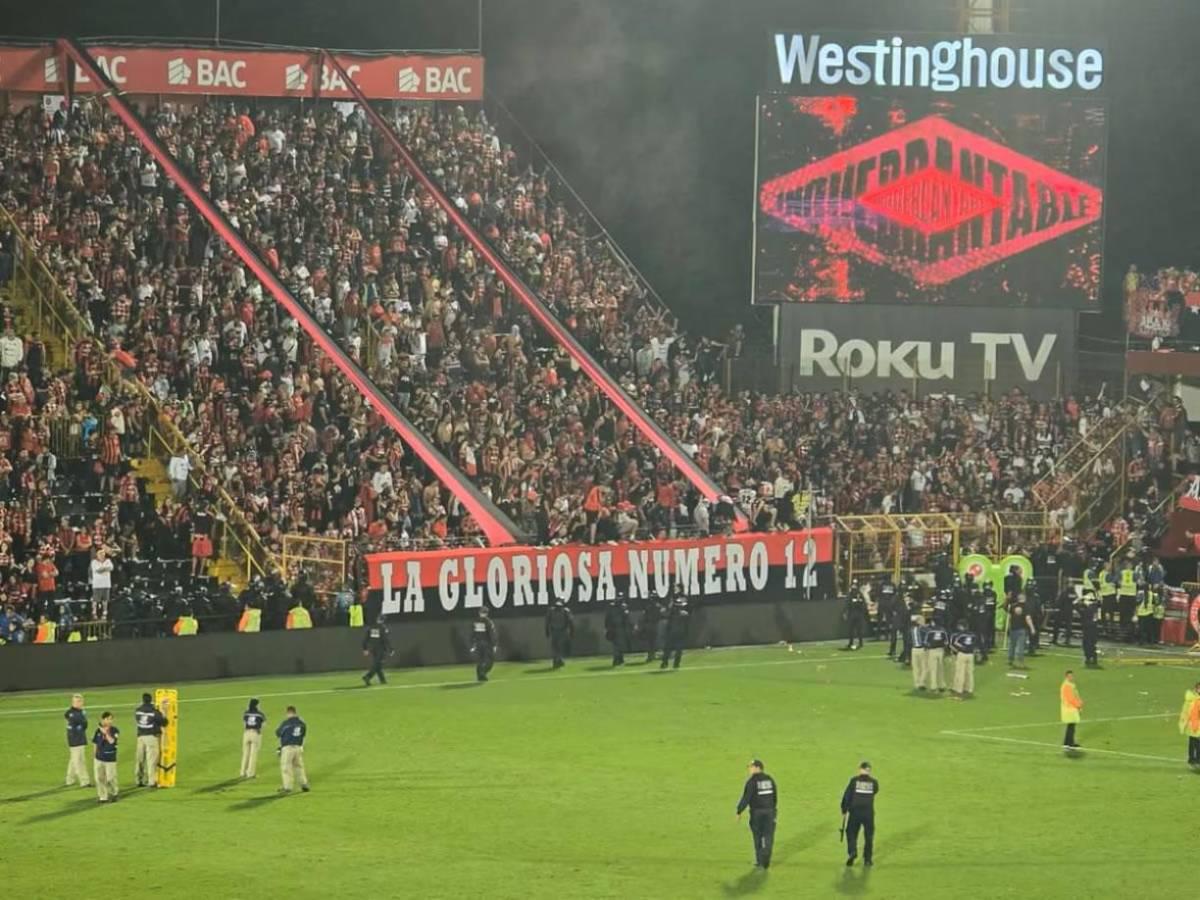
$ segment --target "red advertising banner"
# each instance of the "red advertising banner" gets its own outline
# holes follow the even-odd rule
[[[133,93],[276,97],[324,96],[336,99],[351,99],[350,91],[334,67],[319,60],[316,53],[294,50],[95,46],[87,48],[97,63],[119,88]],[[477,55],[363,55],[339,54],[336,58],[369,98],[406,100],[483,99],[484,59]],[[45,93],[65,93],[65,60],[49,45],[38,47],[0,47],[0,90]],[[75,89],[83,94],[97,89],[86,76],[76,71]]]
[[[629,600],[666,595],[674,584],[693,597],[761,592],[769,584],[786,591],[816,584],[815,567],[832,561],[832,531],[826,527],[805,531],[779,532],[607,545],[573,545],[380,553],[367,555],[369,590],[382,593],[383,613],[424,613],[427,591],[432,605],[446,612],[488,604],[494,608],[544,606],[557,599],[582,603],[607,601],[617,597],[619,580]]]

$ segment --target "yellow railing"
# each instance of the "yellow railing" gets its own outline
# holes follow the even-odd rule
[[[73,346],[82,340],[90,342],[94,353],[102,360],[104,379],[114,390],[135,396],[153,413],[153,422],[147,430],[147,448],[150,455],[162,458],[178,451],[186,452],[194,464],[194,471],[203,477],[209,472],[201,456],[189,443],[152,393],[138,379],[126,377],[75,307],[8,210],[0,206],[0,220],[12,230],[18,239],[14,262],[14,289],[34,301],[35,328],[40,334],[47,328],[65,343],[64,350],[69,358]],[[281,571],[278,559],[262,542],[234,499],[216,482],[220,511],[226,520],[222,535],[223,547],[240,551],[246,581],[257,575]]]

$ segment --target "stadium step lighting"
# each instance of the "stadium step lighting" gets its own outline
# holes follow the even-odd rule
[[[200,190],[146,126],[85,48],[74,39],[59,39],[59,49],[95,83],[103,86],[102,98],[154,158],[207,222],[234,251],[285,310],[296,319],[320,349],[328,355],[343,374],[413,450],[443,484],[447,485],[478,523],[491,544],[497,546],[519,543],[522,537],[515,524],[484,495],[416,428],[290,292],[204,192]]]
[[[633,399],[575,338],[571,333],[550,311],[538,295],[523,282],[491,246],[466,219],[443,191],[423,170],[385,119],[375,109],[352,77],[332,53],[322,49],[321,54],[339,75],[365,113],[411,172],[485,261],[496,273],[540,325],[562,346],[609,399],[676,467],[704,497],[715,504],[723,491],[692,459]],[[750,526],[745,515],[736,505],[735,531],[745,531]]]

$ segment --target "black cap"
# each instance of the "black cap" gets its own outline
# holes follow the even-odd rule
[[[146,704],[152,703],[153,699],[151,693],[142,693],[142,702]]]
[[[765,768],[763,762],[759,759],[751,759],[750,766],[761,769]]]

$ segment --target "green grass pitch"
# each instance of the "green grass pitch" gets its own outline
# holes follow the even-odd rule
[[[66,762],[62,714],[69,692],[0,696],[0,817],[8,897],[258,898],[271,897],[555,898],[830,897],[845,893],[886,898],[1181,896],[1196,831],[1200,776],[1189,771],[1175,719],[1186,687],[1200,676],[1200,669],[1171,666],[1082,669],[1074,652],[1031,658],[1027,680],[1010,678],[1000,659],[978,669],[976,700],[914,696],[909,675],[884,659],[878,643],[849,654],[827,644],[688,652],[679,673],[635,664],[613,672],[605,659],[574,659],[559,673],[540,663],[498,665],[489,684],[476,687],[468,667],[394,671],[387,687],[362,688],[357,673],[181,684],[179,787],[155,792],[133,789],[133,710],[147,684],[87,692],[90,722],[112,708],[125,737],[119,765],[123,802],[100,806],[93,789],[61,788]],[[313,792],[277,798],[279,776],[273,738],[264,738],[258,780],[238,782],[241,711],[252,694],[260,697],[273,729],[290,701],[310,725],[306,756]],[[846,869],[838,835],[840,793],[861,759],[870,760],[881,783],[875,867]],[[766,875],[755,872],[748,827],[733,816],[750,757],[761,756],[781,787],[774,866]],[[1086,707],[1077,758],[1061,753],[1057,690],[1066,667],[1074,667]]]

